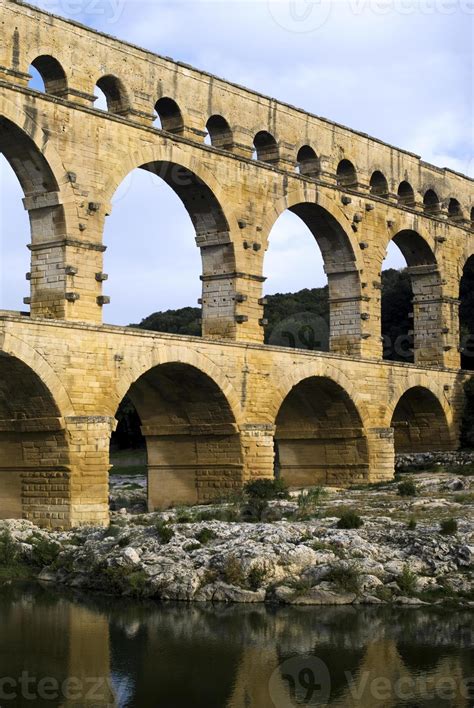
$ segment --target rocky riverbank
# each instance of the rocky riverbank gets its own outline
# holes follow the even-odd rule
[[[27,567],[43,581],[90,590],[166,600],[296,604],[455,604],[474,607],[473,577],[474,555],[474,495],[470,476],[444,474],[419,474],[401,488],[398,482],[350,490],[316,488],[287,499],[264,500],[261,493],[216,505],[175,509],[160,513],[132,513],[124,508],[113,512],[110,528],[85,528],[64,532],[47,532],[23,520],[0,522],[0,577],[8,577],[8,567]],[[132,494],[143,494],[142,482],[134,480]],[[122,479],[119,485],[122,500],[127,482]]]

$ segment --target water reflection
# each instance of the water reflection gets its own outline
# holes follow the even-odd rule
[[[0,707],[29,705],[46,706],[92,706],[192,708],[289,708],[303,705],[371,708],[412,706],[470,708],[474,699],[474,684],[466,685],[473,672],[472,613],[426,609],[404,609],[336,607],[307,607],[274,609],[258,606],[159,605],[57,592],[35,585],[0,588]]]

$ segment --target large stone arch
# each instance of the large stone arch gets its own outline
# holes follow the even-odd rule
[[[446,336],[445,327],[449,317],[445,307],[449,305],[449,300],[444,297],[443,286],[443,278],[439,264],[439,258],[433,240],[424,231],[413,228],[398,228],[389,234],[390,238],[386,240],[385,251],[379,265],[379,273],[382,268],[382,262],[390,242],[395,243],[406,260],[408,273],[413,294],[413,340],[414,362],[419,365],[443,365],[445,356]],[[396,346],[396,342],[390,342],[391,348]]]
[[[202,327],[204,336],[219,338],[234,338],[236,326],[235,312],[236,298],[237,257],[233,234],[236,220],[228,205],[230,201],[225,195],[217,177],[204,163],[203,159],[197,159],[189,148],[185,149],[165,138],[158,138],[162,144],[149,149],[141,149],[119,160],[120,169],[116,171],[104,189],[105,200],[110,206],[113,194],[123,180],[133,169],[140,168],[155,174],[164,180],[180,199],[192,222],[196,236],[196,243],[200,250],[202,265]]]
[[[342,354],[356,355],[361,353],[361,307],[362,299],[360,251],[356,240],[350,232],[350,223],[347,216],[319,187],[305,183],[269,205],[264,221],[264,247],[268,248],[271,230],[279,217],[287,210],[291,211],[301,218],[313,235],[321,251],[328,280],[330,321],[330,350]]]
[[[280,406],[275,419],[275,470],[291,487],[302,487],[320,484],[344,486],[352,483],[365,481],[369,478],[370,464],[369,442],[363,420],[358,408],[348,391],[323,369],[319,375],[304,376],[289,389]]]
[[[345,391],[354,404],[364,426],[369,426],[371,418],[370,412],[356,382],[342,371],[341,367],[331,361],[329,357],[319,357],[309,361],[304,365],[288,367],[283,376],[281,371],[278,371],[278,379],[274,387],[270,391],[269,400],[266,400],[265,405],[268,409],[271,422],[275,420],[281,406],[293,388],[306,379],[313,378],[328,378]]]
[[[7,331],[0,336],[0,356],[7,355],[19,360],[33,372],[49,391],[52,398],[55,402],[59,411],[61,417],[74,416],[75,412],[71,398],[63,382],[44,356],[21,338]]]
[[[133,404],[141,421],[142,433],[146,440],[148,472],[148,505],[150,510],[180,503],[191,503],[224,496],[242,484],[244,471],[243,453],[240,435],[237,397],[226,380],[212,363],[191,351],[186,354],[178,348],[171,345],[163,356],[151,356],[147,366],[135,367],[119,385],[119,395],[127,395]]]
[[[55,396],[62,388],[55,386],[52,391],[39,373],[17,356],[8,353],[10,341],[4,343],[0,357],[0,518],[26,518],[39,524],[50,526],[66,526],[70,523],[71,503],[71,464],[68,435],[63,411]],[[38,368],[43,375],[47,370],[47,365],[41,362]],[[19,346],[15,353],[26,352],[26,346]],[[55,384],[54,377],[50,375],[45,377]]]
[[[60,264],[66,260],[64,244],[73,213],[74,197],[71,191],[71,186],[66,177],[66,169],[48,137],[49,131],[42,123],[34,98],[25,97],[30,103],[23,111],[5,97],[0,97],[0,149],[16,175],[24,193],[23,204],[29,215],[31,238],[30,296],[31,316],[64,317],[66,309],[67,274]],[[45,270],[45,262],[53,265]],[[19,272],[18,277],[23,279],[24,275]]]
[[[390,424],[394,431],[394,439],[395,453],[405,453],[428,452],[457,449],[457,436],[453,421],[453,413],[443,394],[432,385],[428,385],[424,377],[419,377],[418,381],[412,380],[407,388],[401,394],[396,397],[387,411],[390,416]]]

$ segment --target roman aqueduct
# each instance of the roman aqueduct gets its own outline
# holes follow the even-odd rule
[[[457,448],[466,372],[460,369],[459,322],[459,283],[466,263],[474,252],[474,195],[470,178],[422,162],[417,156],[220,79],[13,0],[2,0],[0,7],[0,148],[21,183],[31,226],[29,313],[0,311],[0,518],[24,517],[44,525],[64,527],[84,523],[108,523],[109,442],[119,404],[127,393],[138,410],[147,444],[150,508],[209,499],[238,487],[251,477],[271,477],[274,472],[274,440],[278,441],[280,473],[294,486],[319,483],[343,485],[392,477],[395,452]],[[202,258],[202,339],[104,325],[103,229],[117,186],[137,166],[155,173],[177,192],[192,220]],[[263,345],[263,262],[272,225],[287,208],[299,216],[311,230],[322,252],[329,285],[330,311],[330,352],[324,353]],[[414,364],[382,361],[381,324],[381,266],[391,239],[399,246],[408,264],[413,290]],[[41,73],[46,92],[29,87],[31,64]],[[106,94],[108,111],[93,107],[96,84]],[[162,127],[154,127],[155,111]]]

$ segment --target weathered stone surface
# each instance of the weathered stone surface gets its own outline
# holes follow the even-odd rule
[[[60,528],[108,522],[109,443],[118,405],[128,391],[139,403],[147,450],[149,509],[206,501],[239,489],[246,480],[274,475],[274,440],[278,444],[280,473],[295,488],[318,484],[340,486],[391,479],[395,453],[457,448],[464,376],[459,370],[458,282],[467,258],[474,253],[472,179],[426,164],[414,155],[214,77],[13,0],[0,5],[0,149],[20,179],[31,226],[29,318],[10,312],[0,314],[0,518],[25,518],[45,527]],[[102,326],[105,292],[103,227],[118,185],[138,166],[159,175],[182,199],[194,225],[202,259],[202,340]],[[301,217],[313,232],[323,256],[330,297],[330,354],[263,346],[263,260],[274,223],[287,208]],[[382,362],[380,270],[389,243],[393,239],[406,255],[413,289],[415,365]],[[46,94],[28,87],[28,71],[32,62],[44,79]],[[95,82],[107,93],[108,112],[94,108]],[[423,203],[428,187],[436,192],[436,202]],[[169,380],[176,393],[173,404],[165,394]],[[455,214],[448,208],[453,197],[461,207]],[[162,120],[161,130],[153,125],[155,109]],[[203,143],[208,132],[213,145]]]

